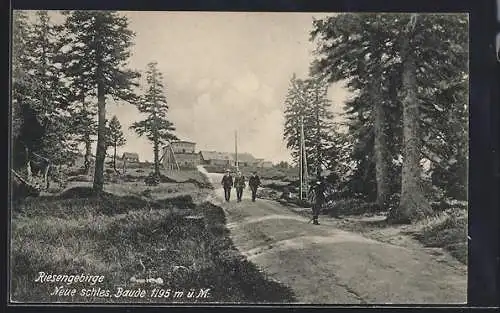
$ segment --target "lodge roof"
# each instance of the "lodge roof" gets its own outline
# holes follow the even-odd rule
[[[257,160],[252,154],[248,153],[238,153],[238,162],[256,162]],[[236,154],[234,153],[232,153],[233,160],[234,159],[235,159]]]
[[[230,153],[225,152],[209,151],[200,151],[200,153],[203,159],[206,160],[233,160],[233,159]]]
[[[122,158],[137,158],[138,160],[139,156],[138,153],[136,153],[124,152]]]
[[[204,160],[229,160],[234,161],[235,159],[236,154],[234,153],[223,152],[213,151],[200,151],[201,155]],[[251,154],[249,153],[238,153],[238,161],[241,162],[254,162],[258,160]]]

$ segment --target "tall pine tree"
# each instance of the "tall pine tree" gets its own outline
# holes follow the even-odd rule
[[[159,162],[160,145],[171,140],[178,140],[173,132],[175,129],[172,122],[168,121],[168,106],[163,83],[163,75],[158,70],[156,62],[150,62],[147,67],[146,76],[146,80],[147,84],[145,93],[137,103],[137,107],[140,112],[146,114],[146,119],[141,121],[135,122],[130,128],[134,130],[139,136],[145,136],[153,143],[154,163],[154,176],[160,177],[160,160]]]
[[[12,137],[12,168],[19,170],[25,168],[29,159],[27,153],[36,142],[42,138],[43,130],[36,117],[35,111],[31,108],[33,99],[31,95],[33,80],[29,74],[30,66],[27,52],[28,42],[31,30],[27,15],[24,11],[13,11],[12,52],[11,70],[12,74],[12,96],[11,100],[12,120],[11,139]]]
[[[134,80],[140,75],[136,72],[126,69],[127,63],[130,56],[130,50],[134,33],[128,29],[128,22],[127,18],[114,11],[73,11],[64,13],[67,17],[64,26],[68,36],[65,44],[67,58],[66,63],[73,72],[71,76],[78,77],[77,81],[83,86],[84,98],[87,85],[91,85],[97,99],[98,127],[96,157],[93,190],[98,193],[103,191],[104,178],[103,174],[107,146],[106,139],[106,98],[111,97],[129,102],[136,102],[137,98],[132,88],[136,85]]]
[[[48,164],[56,165],[64,163],[75,148],[65,135],[68,130],[68,121],[69,114],[67,103],[68,90],[59,72],[60,68],[58,57],[61,53],[59,43],[59,35],[49,17],[47,11],[37,11],[32,16],[33,23],[29,21],[28,15],[21,11],[14,11],[13,45],[12,98],[13,122],[13,142],[14,168],[19,168],[21,160],[25,162],[28,178],[31,174],[31,165],[38,165],[38,169],[45,169],[45,179],[49,169]]]
[[[313,65],[314,70],[329,76],[331,81],[347,80],[347,87],[354,93],[354,98],[345,104],[351,136],[353,151],[352,156],[357,162],[356,170],[351,176],[352,180],[368,183],[376,179],[377,199],[382,205],[389,189],[390,194],[397,193],[402,184],[411,180],[401,178],[400,160],[405,161],[403,155],[412,156],[417,153],[412,162],[412,171],[420,189],[423,182],[418,172],[422,160],[430,159],[433,182],[448,190],[457,188],[448,183],[451,177],[456,177],[451,170],[463,168],[466,161],[466,102],[463,97],[467,79],[467,20],[464,14],[420,14],[414,33],[406,32],[409,14],[342,14],[313,22],[312,40],[318,40],[318,59]],[[416,114],[417,124],[403,123],[403,111],[410,102],[411,111],[406,110],[406,118]],[[407,215],[411,220],[423,215],[410,208]],[[412,34],[410,53],[404,47],[409,34]],[[454,180],[459,186],[464,183],[464,178]],[[420,141],[415,148],[408,149],[416,140]],[[415,92],[408,98],[409,88]],[[426,213],[428,209],[422,208],[420,213]],[[406,164],[406,174],[410,164]],[[403,144],[403,132],[406,138]],[[412,135],[418,139],[409,139]],[[402,203],[409,202],[403,199]]]
[[[122,131],[121,124],[115,114],[108,123],[107,130],[107,134],[108,146],[113,148],[113,170],[117,171],[116,165],[117,153],[117,148],[126,144],[126,140]]]
[[[420,106],[417,97],[416,66],[416,56],[414,52],[412,39],[415,34],[415,28],[418,18],[418,14],[412,14],[405,29],[405,33],[402,40],[401,51],[403,66],[403,123],[404,127],[403,132],[404,139],[403,144],[403,157],[402,178],[401,197],[399,205],[397,209],[391,211],[388,217],[389,221],[399,223],[408,223],[415,219],[429,214],[431,210],[429,202],[422,187],[421,178],[421,136],[419,121],[420,116],[419,109]]]
[[[59,55],[63,53],[60,49],[60,35],[57,31],[57,27],[51,21],[47,11],[37,11],[35,14],[35,22],[33,25],[33,30],[29,38],[29,47],[26,52],[30,55],[30,62],[31,74],[35,83],[32,91],[36,100],[33,107],[37,115],[40,122],[44,128],[44,135],[37,150],[38,153],[45,156],[50,156],[51,162],[58,164],[64,163],[76,148],[72,143],[67,135],[70,125],[68,122],[70,115],[68,104],[69,90],[60,72],[61,68],[61,64],[59,60]]]
[[[296,78],[295,73],[291,79],[287,96],[285,100],[285,120],[283,136],[286,142],[288,148],[292,150],[292,156],[297,163],[299,159],[301,119],[304,126],[304,132],[308,170],[312,174],[316,174],[323,169],[331,166],[331,158],[333,150],[331,143],[332,141],[332,126],[330,122],[332,118],[331,105],[331,101],[327,98],[328,85],[325,80],[319,77],[312,77],[304,80]]]
[[[387,80],[388,66],[392,65],[389,61],[396,54],[390,43],[391,29],[386,26],[391,23],[390,15],[376,14],[345,14],[323,20],[314,20],[314,28],[312,32],[312,39],[318,39],[318,46],[317,53],[322,57],[313,64],[313,71],[323,73],[328,76],[330,81],[338,81],[346,79],[348,88],[358,96],[359,100],[352,102],[349,115],[360,111],[359,116],[369,123],[370,130],[365,132],[367,125],[360,125],[361,134],[367,134],[362,141],[367,142],[372,160],[364,160],[365,164],[369,166],[374,165],[375,171],[377,202],[381,207],[385,207],[391,193],[391,177],[390,173],[391,161],[390,151],[392,142],[389,138],[390,132],[391,97],[387,95],[389,87]]]

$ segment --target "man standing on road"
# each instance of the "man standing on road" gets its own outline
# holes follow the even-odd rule
[[[228,169],[222,179],[221,184],[223,185],[226,203],[230,201],[231,188],[233,187],[233,179],[230,173],[230,170]]]
[[[260,185],[261,184],[260,179],[256,172],[253,172],[249,179],[249,187],[251,188],[252,196],[252,201],[255,202],[257,189]]]
[[[325,182],[323,177],[319,176],[314,186],[311,186],[311,189],[313,189],[314,195],[314,199],[312,207],[313,215],[313,224],[315,225],[319,225],[318,218],[322,208],[325,201]]]
[[[237,175],[235,178],[235,186],[237,194],[237,202],[241,202],[243,190],[245,187],[245,178],[239,170],[237,173]]]

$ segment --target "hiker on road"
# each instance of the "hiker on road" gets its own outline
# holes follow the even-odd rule
[[[249,187],[251,188],[252,196],[252,201],[255,202],[256,197],[257,189],[260,185],[261,184],[260,179],[256,172],[253,172],[249,179]]]
[[[233,178],[230,173],[230,170],[228,169],[222,179],[221,184],[223,185],[226,203],[230,201],[231,188],[233,187]]]
[[[312,212],[313,214],[313,224],[315,225],[319,225],[318,218],[322,208],[325,201],[325,181],[323,177],[319,176],[315,183],[311,186],[310,193],[312,194],[313,198]]]
[[[237,202],[241,202],[243,190],[245,187],[245,178],[240,171],[238,171],[234,181],[237,194]]]

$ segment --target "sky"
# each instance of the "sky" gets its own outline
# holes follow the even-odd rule
[[[312,28],[313,17],[322,18],[330,14],[320,13],[209,12],[143,12],[122,12],[129,18],[129,27],[135,34],[129,67],[143,72],[149,62],[156,61],[164,77],[165,90],[169,107],[169,117],[176,127],[176,134],[180,139],[194,141],[198,150],[234,151],[234,131],[238,131],[238,152],[248,152],[259,158],[275,162],[292,160],[283,140],[284,102],[291,76],[294,72],[300,78],[306,78],[313,55],[314,44],[309,41],[309,33]],[[111,99],[107,100],[107,115],[109,119],[115,114],[121,122],[127,142],[118,152],[137,152],[142,160],[153,160],[152,144],[145,138],[139,137],[128,127],[141,116],[132,104],[116,103]],[[329,90],[334,112],[340,113],[342,104],[349,95],[341,84],[333,84]]]

